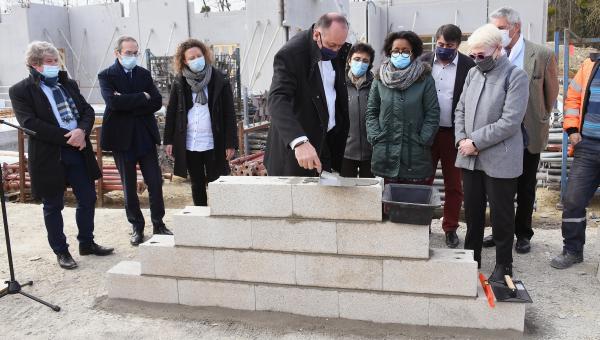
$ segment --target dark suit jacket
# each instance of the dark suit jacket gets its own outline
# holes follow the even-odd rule
[[[329,114],[318,63],[321,59],[320,49],[312,37],[312,29],[298,33],[281,48],[275,56],[273,77],[268,99],[268,109],[272,117],[265,157],[265,163],[269,176],[315,176],[316,172],[303,169],[298,164],[294,152],[289,145],[296,138],[306,136],[320,155],[326,140]],[[348,111],[348,99],[345,70],[346,58],[351,44],[346,44],[339,52],[336,58],[331,61],[336,72],[335,89],[337,94],[336,105],[336,126],[329,144],[333,169],[339,170],[344,153],[349,126]]]
[[[66,147],[68,138],[64,137],[68,130],[61,128],[52,110],[49,100],[40,87],[40,79],[32,75],[9,88],[9,94],[15,115],[20,125],[38,133],[29,139],[28,146],[28,166],[31,179],[32,193],[35,197],[53,197],[64,191],[66,184],[64,168],[61,163],[61,147]],[[88,176],[93,180],[100,178],[101,173],[96,160],[89,137],[92,130],[95,118],[94,110],[86,101],[81,94],[76,82],[67,78],[66,72],[60,71],[59,76],[59,82],[75,103],[79,114],[77,126],[86,132],[86,147],[82,151],[86,164]]]
[[[475,66],[475,62],[469,57],[459,52],[458,53],[458,57],[457,70],[454,87],[452,106],[452,121],[454,126],[454,112],[456,108],[458,102],[461,96],[466,78],[470,69]],[[433,66],[435,52],[428,52],[423,54],[420,58],[423,61]]]
[[[232,90],[227,76],[217,69],[213,68],[212,76],[208,86],[208,105],[210,114],[214,144],[214,159],[217,175],[227,175],[230,171],[229,164],[225,156],[226,149],[237,149],[238,145],[235,110]],[[173,145],[174,165],[174,174],[181,177],[187,177],[186,145],[188,112],[193,106],[191,88],[183,76],[178,76],[173,83],[167,108],[164,136],[164,145]]]
[[[102,96],[106,104],[103,121],[101,143],[104,150],[125,152],[132,148],[133,130],[142,126],[149,133],[152,140],[158,146],[161,142],[156,119],[154,114],[162,107],[162,97],[154,84],[149,71],[139,66],[133,67],[133,80],[129,80],[121,64],[117,59],[113,65],[99,73],[98,77]],[[143,92],[149,93],[151,99],[147,99]],[[115,91],[121,95],[114,95]]]

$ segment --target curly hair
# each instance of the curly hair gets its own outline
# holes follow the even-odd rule
[[[187,67],[185,60],[185,53],[188,49],[196,47],[200,49],[205,59],[207,65],[212,63],[212,55],[210,49],[202,42],[196,39],[191,38],[179,44],[173,57],[173,69],[177,74],[181,74],[184,67]]]
[[[54,45],[48,42],[44,41],[33,41],[28,45],[25,57],[25,61],[27,66],[37,66],[42,65],[45,56],[50,56],[60,58],[59,52]]]
[[[420,37],[415,33],[411,31],[401,31],[399,32],[393,32],[389,34],[385,39],[383,48],[383,52],[386,57],[390,57],[393,44],[395,40],[399,39],[403,39],[408,41],[411,46],[412,50],[412,57],[416,59],[418,57],[423,53],[423,43]]]
[[[358,42],[352,46],[348,54],[347,63],[349,63],[352,58],[354,53],[366,53],[369,55],[370,59],[368,70],[371,70],[374,60],[375,56],[375,52],[373,48],[368,44],[360,42]]]

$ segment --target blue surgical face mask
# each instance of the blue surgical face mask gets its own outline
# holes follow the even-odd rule
[[[411,63],[411,59],[410,55],[406,56],[401,53],[392,53],[390,60],[394,66],[395,67],[399,69],[404,69],[408,67]]]
[[[187,64],[191,71],[197,73],[202,71],[205,67],[205,60],[204,56],[202,56],[188,62],[188,64]]]
[[[128,71],[132,70],[137,64],[137,57],[133,56],[121,56],[120,62],[124,69]]]
[[[60,70],[60,67],[55,65],[49,65],[43,64],[43,69],[41,73],[44,77],[44,78],[49,79],[57,78]]]
[[[361,61],[353,60],[352,59],[350,66],[352,74],[356,77],[361,77],[365,74],[368,69],[369,65],[369,63],[365,63]]]

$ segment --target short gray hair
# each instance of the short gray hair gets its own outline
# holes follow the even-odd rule
[[[115,46],[115,51],[120,52],[122,48],[122,44],[127,41],[131,41],[134,42],[139,45],[136,39],[130,36],[126,36],[126,35],[118,38],[118,39]]]
[[[502,41],[502,36],[499,29],[495,25],[491,24],[486,24],[476,29],[467,40],[470,49],[481,47],[486,49],[497,48],[501,45]]]
[[[511,27],[515,25],[516,24],[521,24],[521,19],[519,14],[517,11],[510,7],[503,7],[496,10],[492,13],[489,15],[490,19],[499,18],[506,18],[506,19],[511,26]]]
[[[58,50],[55,46],[48,42],[44,41],[33,41],[28,45],[25,56],[26,66],[37,66],[42,65],[45,56],[50,56],[60,58],[60,55]]]

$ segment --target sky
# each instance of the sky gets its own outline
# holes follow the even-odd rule
[[[77,5],[84,5],[87,3],[92,4],[96,4],[108,2],[105,0],[69,0],[69,3]],[[230,0],[231,10],[236,10],[241,9],[244,5],[244,0]],[[2,12],[6,9],[8,5],[14,5],[19,2],[16,0],[0,0],[0,9]],[[32,3],[41,3],[45,2],[48,3],[52,3],[60,5],[64,3],[64,0],[31,0]],[[218,0],[206,0],[207,5],[210,6],[213,11],[217,11],[218,5],[217,7]],[[203,0],[190,0],[201,5]],[[123,2],[129,2],[129,0],[120,0]]]

